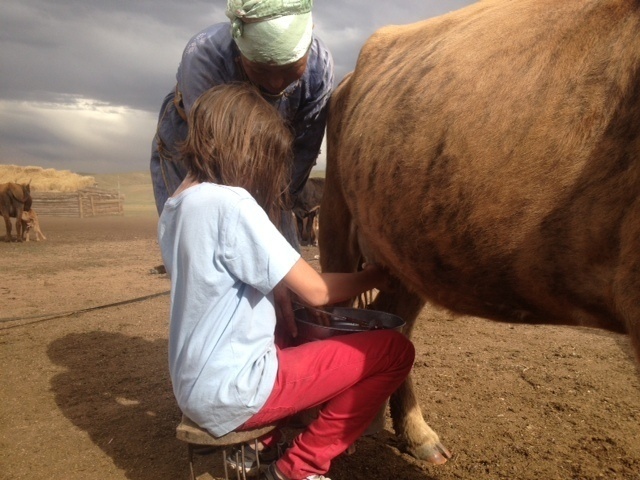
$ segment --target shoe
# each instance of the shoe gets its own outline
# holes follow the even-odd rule
[[[276,469],[275,462],[270,464],[260,477],[259,480],[289,480],[282,474]],[[318,474],[314,474],[306,477],[304,480],[331,480],[331,479],[322,475]]]
[[[258,474],[260,470],[264,470],[268,464],[273,462],[281,456],[282,452],[281,443],[274,447],[266,448],[259,452],[259,462],[258,455],[254,448],[254,443],[252,442],[244,445],[244,463],[242,457],[241,447],[239,446],[232,450],[226,457],[226,462],[229,468],[233,470],[244,470],[245,475],[251,476]]]

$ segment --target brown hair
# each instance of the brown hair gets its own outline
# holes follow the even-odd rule
[[[189,173],[200,182],[211,182],[244,188],[254,197],[259,205],[266,211],[273,223],[280,226],[281,212],[288,200],[288,186],[292,161],[292,148],[293,136],[275,108],[265,100],[253,85],[241,83],[233,83],[213,87],[202,94],[193,105],[188,118],[189,130],[185,141],[181,146],[181,152]]]

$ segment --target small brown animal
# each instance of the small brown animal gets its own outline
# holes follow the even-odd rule
[[[22,228],[22,222],[17,219],[22,219],[22,212],[31,208],[32,199],[30,193],[30,182],[27,184],[20,184],[13,182],[0,184],[0,213],[3,217],[5,222],[6,231],[5,242],[11,242],[12,238],[12,230],[11,217],[16,218],[16,240],[21,242],[23,237]]]
[[[46,236],[42,232],[40,228],[38,217],[35,209],[32,208],[28,211],[23,211],[22,216],[23,239],[25,239],[28,243],[30,240],[30,231],[33,230],[36,236],[36,241],[46,240]]]

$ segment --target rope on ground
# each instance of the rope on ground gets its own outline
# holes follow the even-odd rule
[[[19,321],[30,320],[34,321],[23,323],[17,325],[0,328],[1,331],[19,326],[24,326],[65,317],[97,310],[139,302],[154,298],[161,296],[168,295],[171,291],[166,291],[135,298],[112,303],[61,313],[40,315],[25,317],[16,317],[0,318],[0,324]]]

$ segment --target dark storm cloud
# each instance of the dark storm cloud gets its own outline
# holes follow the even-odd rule
[[[158,95],[170,86],[183,46],[194,31],[211,23],[212,18],[222,18],[223,10],[213,2],[129,1],[61,1],[29,0],[18,3],[11,0],[3,8],[3,14],[0,18],[0,56],[3,72],[3,80],[0,84],[0,98],[9,100],[54,101],[62,94],[91,98],[114,104],[149,110],[159,104]]]

